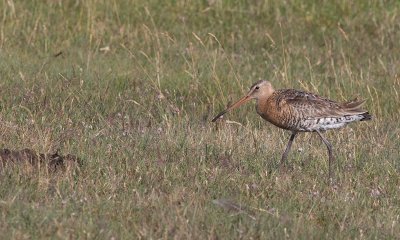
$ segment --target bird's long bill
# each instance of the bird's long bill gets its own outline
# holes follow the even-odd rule
[[[250,96],[247,95],[242,98],[226,109],[218,114],[217,116],[212,119],[212,122],[214,122],[220,118],[221,116],[235,108],[236,108],[242,105],[250,100],[251,100]]]

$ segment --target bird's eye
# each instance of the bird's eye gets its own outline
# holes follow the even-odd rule
[[[254,89],[258,90],[259,88],[259,86],[255,86],[257,87]]]

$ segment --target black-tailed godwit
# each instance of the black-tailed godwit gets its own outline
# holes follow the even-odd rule
[[[353,100],[348,102],[340,103],[328,99],[308,92],[291,89],[286,89],[274,90],[270,82],[264,80],[260,80],[251,86],[250,90],[245,96],[217,115],[212,121],[214,122],[227,112],[253,99],[257,100],[256,107],[257,113],[264,119],[278,127],[292,132],[288,143],[281,159],[281,166],[285,164],[287,156],[296,135],[300,132],[316,132],[327,147],[329,158],[329,177],[331,180],[332,174],[332,164],[335,160],[332,151],[332,145],[320,132],[327,130],[340,128],[354,121],[360,121],[371,120],[372,116],[366,111],[361,108],[365,100]]]

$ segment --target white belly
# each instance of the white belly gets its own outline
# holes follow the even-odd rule
[[[299,127],[300,131],[310,131],[321,130],[321,131],[340,128],[343,127],[349,123],[354,121],[358,121],[364,118],[363,117],[362,115],[349,115],[351,116],[333,117],[320,118],[312,119],[308,119],[304,120],[301,122]]]

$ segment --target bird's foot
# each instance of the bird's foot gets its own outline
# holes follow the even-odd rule
[[[282,173],[286,173],[287,172],[287,168],[286,165],[281,163],[279,166],[279,171]]]
[[[334,187],[335,185],[336,187],[338,182],[334,175],[330,175],[328,178],[328,183],[329,185]]]
[[[292,169],[288,166],[285,164],[280,164],[279,169],[280,173],[286,174],[287,173],[291,170],[294,170]]]

